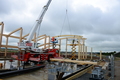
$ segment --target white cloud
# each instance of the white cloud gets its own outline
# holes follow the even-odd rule
[[[90,5],[96,8],[100,8],[103,12],[109,11],[108,10],[117,5],[119,5],[119,1],[117,0],[73,0],[73,4],[72,5],[75,10],[78,10],[78,6],[80,8],[82,8],[82,6]]]
[[[107,51],[111,51],[116,50],[120,51],[119,49],[120,43],[119,44],[120,38],[119,39],[120,29],[120,22],[119,24],[120,18],[119,20],[120,14],[120,1],[118,0],[52,0],[52,1],[44,17],[43,21],[41,25],[40,33],[41,35],[43,34],[52,35],[50,36],[60,35],[60,33],[63,23],[66,12],[65,13],[66,8],[68,9],[68,13],[72,34],[77,35],[81,35],[87,38],[86,43],[86,45],[90,46],[95,48],[96,51],[102,50]],[[18,28],[23,27],[24,33],[24,35],[28,33],[29,33],[41,11],[44,5],[46,4],[47,0],[1,0],[0,7],[0,21],[4,21],[5,25],[4,33],[9,33]],[[65,25],[63,27],[63,33],[61,34],[70,34],[69,25],[67,22],[68,21],[65,21]],[[66,1],[67,3],[67,8],[66,5]],[[15,34],[18,35],[19,33]]]

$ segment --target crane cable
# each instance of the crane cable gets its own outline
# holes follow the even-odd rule
[[[68,0],[66,0],[66,12],[63,23],[62,28],[60,34],[61,36],[63,29],[66,19],[67,19],[68,24],[70,33],[71,36],[72,33],[71,28],[68,15],[68,7],[67,9],[68,4]]]

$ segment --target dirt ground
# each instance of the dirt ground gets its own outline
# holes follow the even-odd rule
[[[2,79],[5,80],[48,80],[48,74],[46,69],[42,69],[40,70],[26,74],[16,76],[8,78]],[[115,61],[115,76],[116,74],[115,80],[120,80],[120,58],[116,60]],[[89,80],[89,79],[88,78],[88,80]]]
[[[116,60],[115,63],[115,76],[116,74],[115,80],[120,80],[120,60]]]

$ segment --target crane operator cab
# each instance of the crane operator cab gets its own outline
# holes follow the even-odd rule
[[[39,43],[34,43],[22,41],[23,42],[18,42],[18,47],[21,48],[27,49],[28,51],[39,52],[43,52],[41,48],[40,50],[38,47]]]

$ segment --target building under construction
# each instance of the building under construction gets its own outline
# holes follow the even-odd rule
[[[46,70],[39,74],[42,74],[47,75],[47,79],[45,80],[81,80],[87,78],[86,80],[103,80],[107,79],[105,75],[105,72],[109,64],[107,61],[106,63],[104,59],[103,61],[102,53],[100,50],[100,54],[98,58],[93,58],[92,52],[92,48],[91,47],[91,52],[89,55],[87,52],[87,47],[85,44],[85,40],[88,39],[83,36],[79,35],[67,35],[49,36],[45,35],[47,34],[41,35],[36,35],[36,31],[41,23],[44,15],[48,8],[51,1],[52,0],[48,0],[48,3],[44,6],[41,14],[39,20],[37,20],[36,25],[32,28],[31,32],[25,35],[23,35],[23,29],[21,28],[15,30],[10,32],[9,34],[4,34],[4,23],[2,22],[0,22],[0,56],[1,60],[0,65],[1,69],[0,70],[0,79],[10,80],[11,76],[15,76],[11,78],[13,80],[16,75],[18,76],[18,75],[26,73],[30,74],[31,73],[39,73],[36,71],[37,72],[32,72],[36,70],[41,71],[45,69]],[[9,39],[12,38],[18,39],[18,44],[17,42],[15,43],[19,45],[9,45]],[[65,48],[65,53],[60,54],[62,49],[63,43]],[[16,36],[12,34],[17,33],[15,32],[20,32],[20,35]],[[4,36],[6,40],[5,44],[2,43],[3,38]],[[85,74],[88,74],[88,77],[83,77],[81,76]],[[44,44],[39,44],[38,42],[42,42]],[[8,66],[10,67],[6,69],[6,65],[8,65],[7,68]],[[68,50],[72,52],[68,54]],[[39,77],[38,79],[35,80],[39,80]],[[113,58],[112,56],[111,59]],[[41,78],[43,77],[42,75]],[[40,79],[43,80],[45,79]]]
[[[41,48],[45,50],[50,49],[55,49],[59,50],[58,53],[58,58],[50,58],[50,60],[51,62],[49,63],[48,72],[50,73],[54,73],[59,71],[60,72],[59,75],[58,80],[62,80],[60,79],[63,78],[65,80],[70,80],[78,78],[84,74],[88,73],[92,73],[93,68],[96,66],[101,66],[102,68],[100,69],[106,69],[108,63],[104,62],[100,62],[103,60],[102,57],[101,53],[99,58],[98,59],[94,59],[92,54],[92,50],[91,49],[91,54],[87,54],[87,46],[85,46],[85,40],[87,39],[82,36],[76,35],[64,35],[54,36],[55,39],[58,39],[58,43],[51,43],[51,37],[46,35],[41,35],[40,37],[39,35],[37,40],[44,40],[44,43],[38,46],[39,47],[43,47]],[[9,59],[12,60],[10,59],[16,60],[10,57],[13,55],[18,55],[19,52],[23,50],[17,46],[8,45],[10,37],[18,39],[18,41],[26,40],[26,38],[24,38],[30,34],[24,35],[22,35],[23,29],[21,28],[15,30],[8,34],[4,34],[3,32],[4,28],[4,23],[2,22],[0,23],[1,27],[0,42],[1,49],[0,56],[1,54],[1,59],[5,60]],[[61,53],[61,48],[63,40],[66,41],[65,47],[66,45],[64,56]],[[2,43],[2,39],[5,35],[6,39],[6,45],[3,45]],[[18,31],[20,31],[20,35],[18,36],[11,35],[14,33]],[[68,47],[71,47],[71,53],[67,54]],[[34,42],[36,42],[36,34],[34,34],[34,38],[31,40]],[[15,64],[19,66],[21,65],[20,61],[22,61],[18,59],[17,64]],[[4,63],[3,64],[3,68],[1,69],[4,69],[7,62],[6,62]],[[9,50],[12,48],[14,50]],[[93,60],[97,60],[95,61],[93,63]],[[64,76],[63,74],[62,72],[64,72]],[[48,65],[48,64],[46,65],[47,67]],[[81,66],[81,67],[79,66],[80,64]],[[41,60],[44,61],[46,60]],[[60,77],[61,76],[62,74],[62,77]],[[103,79],[98,79],[101,80]],[[67,69],[68,68],[70,69]],[[82,69],[79,69],[80,68]],[[70,73],[72,74],[69,74]],[[90,78],[90,75],[89,76]]]

